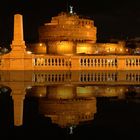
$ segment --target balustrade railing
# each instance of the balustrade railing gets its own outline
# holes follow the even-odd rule
[[[80,63],[81,67],[116,67],[117,65],[117,59],[112,58],[114,59],[110,58],[100,58],[102,59],[98,58],[92,57],[94,58],[82,58],[80,59]]]
[[[32,57],[28,58],[19,58],[19,60],[17,60],[17,58],[0,57],[0,70],[16,70],[16,64],[18,64],[18,71],[20,68],[19,64],[21,60],[22,65],[21,66],[21,70],[140,70],[140,56],[136,56],[124,55],[115,55],[101,56],[97,55],[84,56],[80,55],[74,56],[66,56],[48,55],[33,55]],[[15,67],[13,67],[13,65],[14,63]],[[28,66],[30,67],[25,67]]]
[[[140,67],[140,58],[127,58],[126,61],[126,67]]]

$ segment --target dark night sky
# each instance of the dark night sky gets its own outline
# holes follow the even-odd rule
[[[74,11],[78,14],[87,16],[91,17],[94,21],[96,28],[97,26],[97,31],[98,41],[103,40],[101,39],[116,38],[139,37],[140,35],[140,4],[139,0],[135,1],[135,0],[128,1],[130,0],[116,0],[118,1],[110,0],[1,0],[0,7],[0,43],[5,45],[11,43],[12,38],[13,24],[13,16],[15,13],[19,13],[23,14],[24,22],[24,32],[25,40],[28,42],[33,42],[37,41],[38,37],[38,27],[44,23],[50,21],[50,20],[52,16],[56,16],[59,12],[64,11],[66,11],[67,7],[67,3],[74,6]]]

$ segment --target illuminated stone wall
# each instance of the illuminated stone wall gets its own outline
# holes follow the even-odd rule
[[[94,44],[96,41],[96,28],[94,25],[94,24],[93,20],[81,17],[75,14],[63,13],[61,13],[57,16],[52,18],[51,22],[45,24],[39,28],[39,40],[46,43],[48,48],[48,54],[68,54],[83,53],[84,46],[85,46],[87,42],[87,48],[84,53],[92,53],[91,48],[91,46],[89,49],[89,45],[88,43]],[[81,46],[82,43],[81,42],[84,42],[83,46]],[[80,43],[80,44],[76,45],[78,42]],[[78,47],[79,48],[77,50],[76,47]]]
[[[71,55],[75,54],[75,50],[74,43],[71,41],[51,41],[47,43],[48,47],[48,54],[58,54],[62,55],[63,54],[67,55]]]
[[[40,41],[53,40],[64,40],[81,41],[89,41],[96,42],[96,27],[94,25],[93,20],[88,19],[79,17],[78,15],[66,13],[60,13],[58,16],[54,17],[52,17],[51,23],[47,23],[39,28],[39,35]]]
[[[93,54],[127,54],[128,52],[126,51],[128,51],[125,46],[126,45],[121,43],[117,42],[119,43],[98,43],[94,44],[94,49]]]
[[[39,43],[27,44],[27,49],[25,50],[32,52],[30,53],[39,54],[46,54],[47,52],[47,47],[45,43],[40,43],[42,42]]]
[[[77,39],[71,40],[61,40],[57,38],[50,40],[46,38],[46,41],[42,44],[37,44],[39,45],[34,51],[42,54],[32,54],[26,50],[25,43],[23,39],[22,20],[22,15],[15,15],[14,32],[14,39],[11,46],[12,50],[8,53],[0,56],[0,69],[3,70],[140,70],[140,55],[123,55],[127,53],[125,48],[125,44],[121,42],[116,43],[96,43],[92,40],[83,39],[85,40],[75,40]],[[83,28],[85,29],[90,27],[93,21],[92,20],[84,19],[72,14],[72,15],[63,14],[59,16],[51,23],[46,24],[45,26],[55,25],[59,26],[56,19],[62,18],[61,24],[74,26],[77,28]],[[48,54],[43,54],[47,47]],[[94,26],[90,28],[93,32],[92,28],[96,29]],[[88,53],[90,55],[84,55]],[[116,55],[120,53],[122,55]],[[20,34],[19,36],[16,34]],[[92,55],[97,54],[99,55]]]
[[[76,50],[77,55],[78,54],[82,53],[87,54],[93,54],[94,53],[94,49],[93,44],[89,43],[77,43]]]

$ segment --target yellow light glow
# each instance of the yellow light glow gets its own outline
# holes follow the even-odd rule
[[[123,50],[121,47],[120,49],[121,53]]]
[[[90,28],[92,27],[89,25],[85,25],[85,27],[89,29]]]
[[[27,51],[27,54],[32,54],[32,52],[31,51]]]

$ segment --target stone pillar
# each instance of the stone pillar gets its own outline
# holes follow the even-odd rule
[[[24,45],[25,44],[23,34],[23,20],[22,15],[18,14],[15,14],[14,17],[14,31],[12,45]]]
[[[34,55],[32,54],[28,54],[30,53],[26,52],[26,48],[23,35],[23,22],[22,15],[18,14],[17,14],[15,15],[14,16],[14,27],[13,40],[11,46],[11,52],[7,54],[3,55],[3,62],[4,62],[2,66],[1,67],[2,70],[33,70],[34,68],[33,63],[32,65],[32,61],[34,57]]]
[[[72,56],[71,59],[71,65],[70,70],[81,70],[80,57],[78,56]],[[83,60],[84,62],[84,59]]]
[[[126,68],[126,64],[125,60],[126,62],[126,57],[120,56],[118,57],[117,58],[117,64],[118,62],[117,66],[117,70],[127,70]]]

